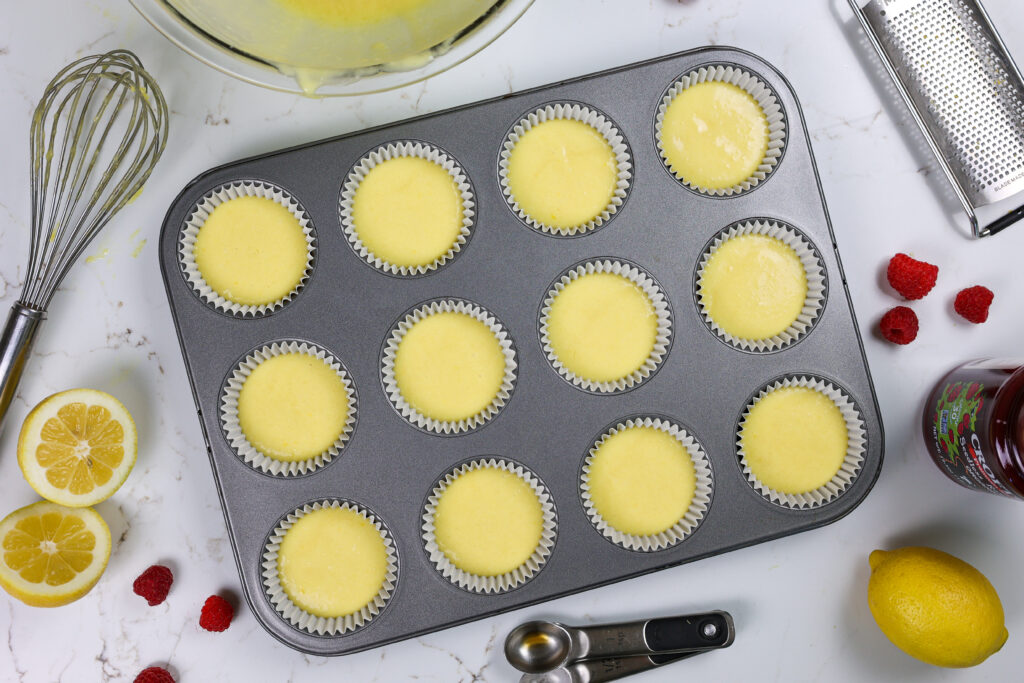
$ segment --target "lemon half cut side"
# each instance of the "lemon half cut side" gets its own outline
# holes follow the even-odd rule
[[[133,419],[123,404],[107,393],[90,389],[73,389],[49,396],[31,411],[23,424],[18,443],[18,461],[24,477],[38,494],[53,502],[72,507],[88,507],[107,499],[124,483],[135,463],[137,454],[137,433]]]
[[[41,501],[14,511],[0,522],[0,586],[14,597],[31,606],[55,607],[67,604],[84,596],[98,581],[107,566],[111,549],[111,536],[108,526],[99,514],[90,508],[70,508],[46,501]]]

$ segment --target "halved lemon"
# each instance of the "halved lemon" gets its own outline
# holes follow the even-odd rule
[[[100,391],[88,389],[73,389],[49,396],[32,410],[23,424],[18,444],[18,462],[25,479],[41,496],[53,502],[72,507],[87,507],[107,499],[123,484],[135,463],[137,454],[137,435],[134,421],[125,407],[114,397]]]
[[[82,597],[96,584],[107,565],[111,548],[111,538],[108,526],[99,514],[90,508],[70,508],[46,501],[41,501],[14,511],[0,522],[0,585],[14,597],[29,605],[41,607],[55,607],[70,603]]]

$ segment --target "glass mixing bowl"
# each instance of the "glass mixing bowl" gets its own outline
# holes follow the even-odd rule
[[[475,17],[470,13],[469,24],[420,51],[389,62],[379,58],[384,40],[366,41],[365,47],[356,46],[327,69],[327,61],[333,58],[318,52],[316,69],[275,58],[272,54],[277,45],[270,40],[254,39],[245,47],[240,47],[245,41],[231,35],[232,24],[244,22],[217,21],[215,15],[229,5],[213,0],[130,0],[143,17],[177,46],[201,61],[231,76],[260,86],[288,92],[320,96],[360,95],[387,90],[417,82],[447,70],[474,55],[496,39],[521,17],[534,0],[479,0],[480,10]],[[255,0],[254,7],[273,7],[273,0]],[[279,23],[269,22],[270,31],[280,37]],[[351,36],[362,39],[357,32]]]

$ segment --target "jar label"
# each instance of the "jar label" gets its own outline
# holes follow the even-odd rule
[[[977,431],[977,422],[984,403],[983,391],[984,385],[978,382],[961,382],[947,384],[938,400],[933,417],[932,433],[937,460],[951,478],[966,487],[1014,497],[1012,493],[1000,482],[986,461],[984,450],[988,445]]]

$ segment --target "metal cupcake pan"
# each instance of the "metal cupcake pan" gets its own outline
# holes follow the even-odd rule
[[[166,214],[160,241],[161,268],[246,601],[266,630],[290,647],[319,656],[352,653],[824,525],[843,517],[862,501],[880,473],[884,438],[875,396],[799,103],[787,80],[769,64],[744,50],[714,47],[693,50],[226,165],[201,174],[182,191]],[[415,306],[439,298],[471,300],[494,314],[509,332],[517,354],[517,384],[506,406],[484,426],[461,435],[435,435],[416,428],[394,409],[382,385],[380,350],[396,319]],[[194,293],[179,262],[179,236],[194,208],[210,191],[235,180],[258,180],[282,188],[308,211],[318,238],[314,272],[294,299],[262,318],[241,318],[216,310]],[[250,467],[233,449],[221,423],[222,395],[240,357],[273,342],[294,340],[319,345],[344,365],[359,396],[358,419],[349,441],[329,465],[304,476],[270,476]],[[464,461],[494,456],[523,464],[546,484],[557,510],[557,539],[544,566],[526,584],[499,594],[471,593],[443,577],[431,563],[422,538],[423,502],[442,473]],[[263,586],[261,562],[269,536],[282,517],[307,503],[346,499],[373,511],[393,535],[398,559],[397,581],[386,608],[360,628],[338,636],[318,636],[296,627],[276,611]],[[404,279],[381,273],[352,249],[340,224],[339,196],[353,166],[380,145],[412,139],[444,149],[465,171],[475,191],[475,226],[459,257],[426,275]],[[659,283],[673,311],[672,345],[651,378],[632,390],[600,396],[566,383],[544,355],[538,327],[542,303],[554,279],[575,263],[612,257],[639,265]],[[637,414],[662,416],[686,428],[706,452],[714,476],[710,507],[692,534],[663,550],[642,553],[610,543],[589,519],[580,496],[580,467],[596,433]],[[600,229],[570,238],[551,237],[523,223],[506,203],[499,180],[499,157],[508,129],[526,114],[552,102],[582,103],[613,120],[631,150],[633,169],[628,198]],[[694,272],[710,238],[746,218],[782,221],[813,242],[829,277],[825,303],[811,331],[779,351],[754,353],[726,344],[703,322],[694,297]],[[840,387],[853,399],[865,424],[866,442],[861,472],[836,500],[808,509],[790,509],[766,499],[747,482],[737,457],[736,429],[752,392],[779,377],[816,375]],[[772,174],[748,191],[729,197],[703,196],[686,188],[662,163],[655,141],[655,120],[665,91],[676,79],[707,63],[733,65],[754,74],[775,92],[786,118],[786,146]]]

